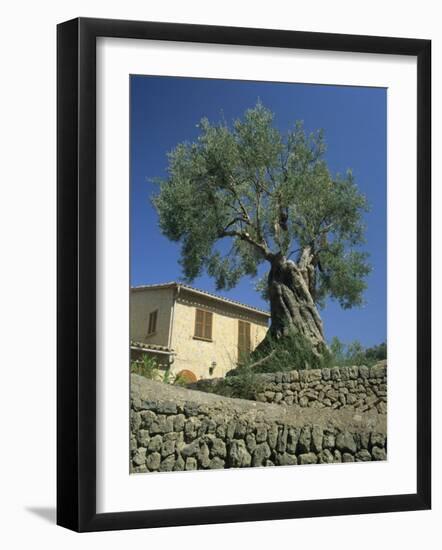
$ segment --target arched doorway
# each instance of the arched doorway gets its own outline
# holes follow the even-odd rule
[[[186,383],[190,383],[197,382],[197,378],[195,374],[191,371],[187,369],[183,369],[177,373],[176,377],[182,381]]]

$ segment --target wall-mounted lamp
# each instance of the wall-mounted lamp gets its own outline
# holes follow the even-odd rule
[[[214,371],[217,364],[216,361],[212,361],[211,366],[209,368],[209,373],[212,377]]]

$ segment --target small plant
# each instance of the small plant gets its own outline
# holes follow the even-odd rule
[[[185,387],[188,383],[187,377],[181,374],[179,372],[174,378],[173,384],[179,386],[181,386]]]
[[[173,380],[173,375],[170,371],[170,368],[166,369],[168,370],[165,370],[162,376],[162,382],[166,384],[171,384]]]
[[[256,371],[243,365],[238,371],[235,376],[231,376],[221,379],[207,379],[198,381],[198,390],[204,392],[211,393],[228,397],[255,400],[257,395],[261,390],[262,386],[262,382]]]
[[[131,366],[131,373],[137,374],[142,376],[150,380],[160,380],[160,374],[156,360],[145,353],[139,360],[132,361]]]
[[[249,358],[236,368],[228,372],[228,377],[241,375],[250,370],[254,373],[277,372],[296,370],[324,368],[330,366],[332,357],[330,352],[326,349],[322,355],[315,354],[307,341],[299,333],[293,332],[284,338],[284,346],[281,346],[277,340],[270,340],[264,351],[260,353],[254,352]]]
[[[373,347],[366,348],[358,341],[354,341],[347,345],[343,343],[336,337],[331,340],[330,349],[333,365],[338,366],[350,366],[354,365],[361,366],[361,365],[372,366],[382,360],[387,359],[387,346],[385,342]]]

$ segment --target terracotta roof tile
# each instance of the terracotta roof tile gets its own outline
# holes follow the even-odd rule
[[[259,308],[254,307],[232,299],[219,296],[210,292],[192,287],[189,285],[183,283],[173,282],[168,282],[166,283],[143,285],[132,287],[132,290],[138,291],[139,290],[159,289],[164,288],[176,288],[180,287],[188,291],[208,296],[222,302],[230,304],[270,317],[269,312]]]
[[[158,351],[170,353],[174,353],[174,350],[165,346],[163,346],[155,344],[150,344],[131,340],[129,345],[133,348],[135,348],[144,349],[152,351]]]

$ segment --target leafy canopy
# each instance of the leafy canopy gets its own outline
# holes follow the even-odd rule
[[[320,305],[327,295],[337,299],[344,308],[361,304],[365,277],[369,271],[366,254],[357,249],[363,241],[362,213],[367,209],[366,199],[358,190],[350,170],[344,177],[331,175],[323,156],[326,149],[322,131],[307,135],[300,121],[284,135],[273,126],[273,114],[259,102],[255,107],[246,111],[242,120],[236,120],[231,128],[224,122],[215,125],[203,118],[199,124],[199,137],[194,143],[180,143],[168,156],[168,178],[159,181],[160,193],[152,199],[158,212],[161,231],[170,239],[181,243],[181,264],[186,280],[191,281],[205,271],[216,279],[217,289],[233,287],[243,275],[255,276],[260,263],[280,257],[299,261],[302,251],[309,247],[313,266],[316,272],[314,298]],[[221,240],[230,240],[229,247],[220,245]]]

